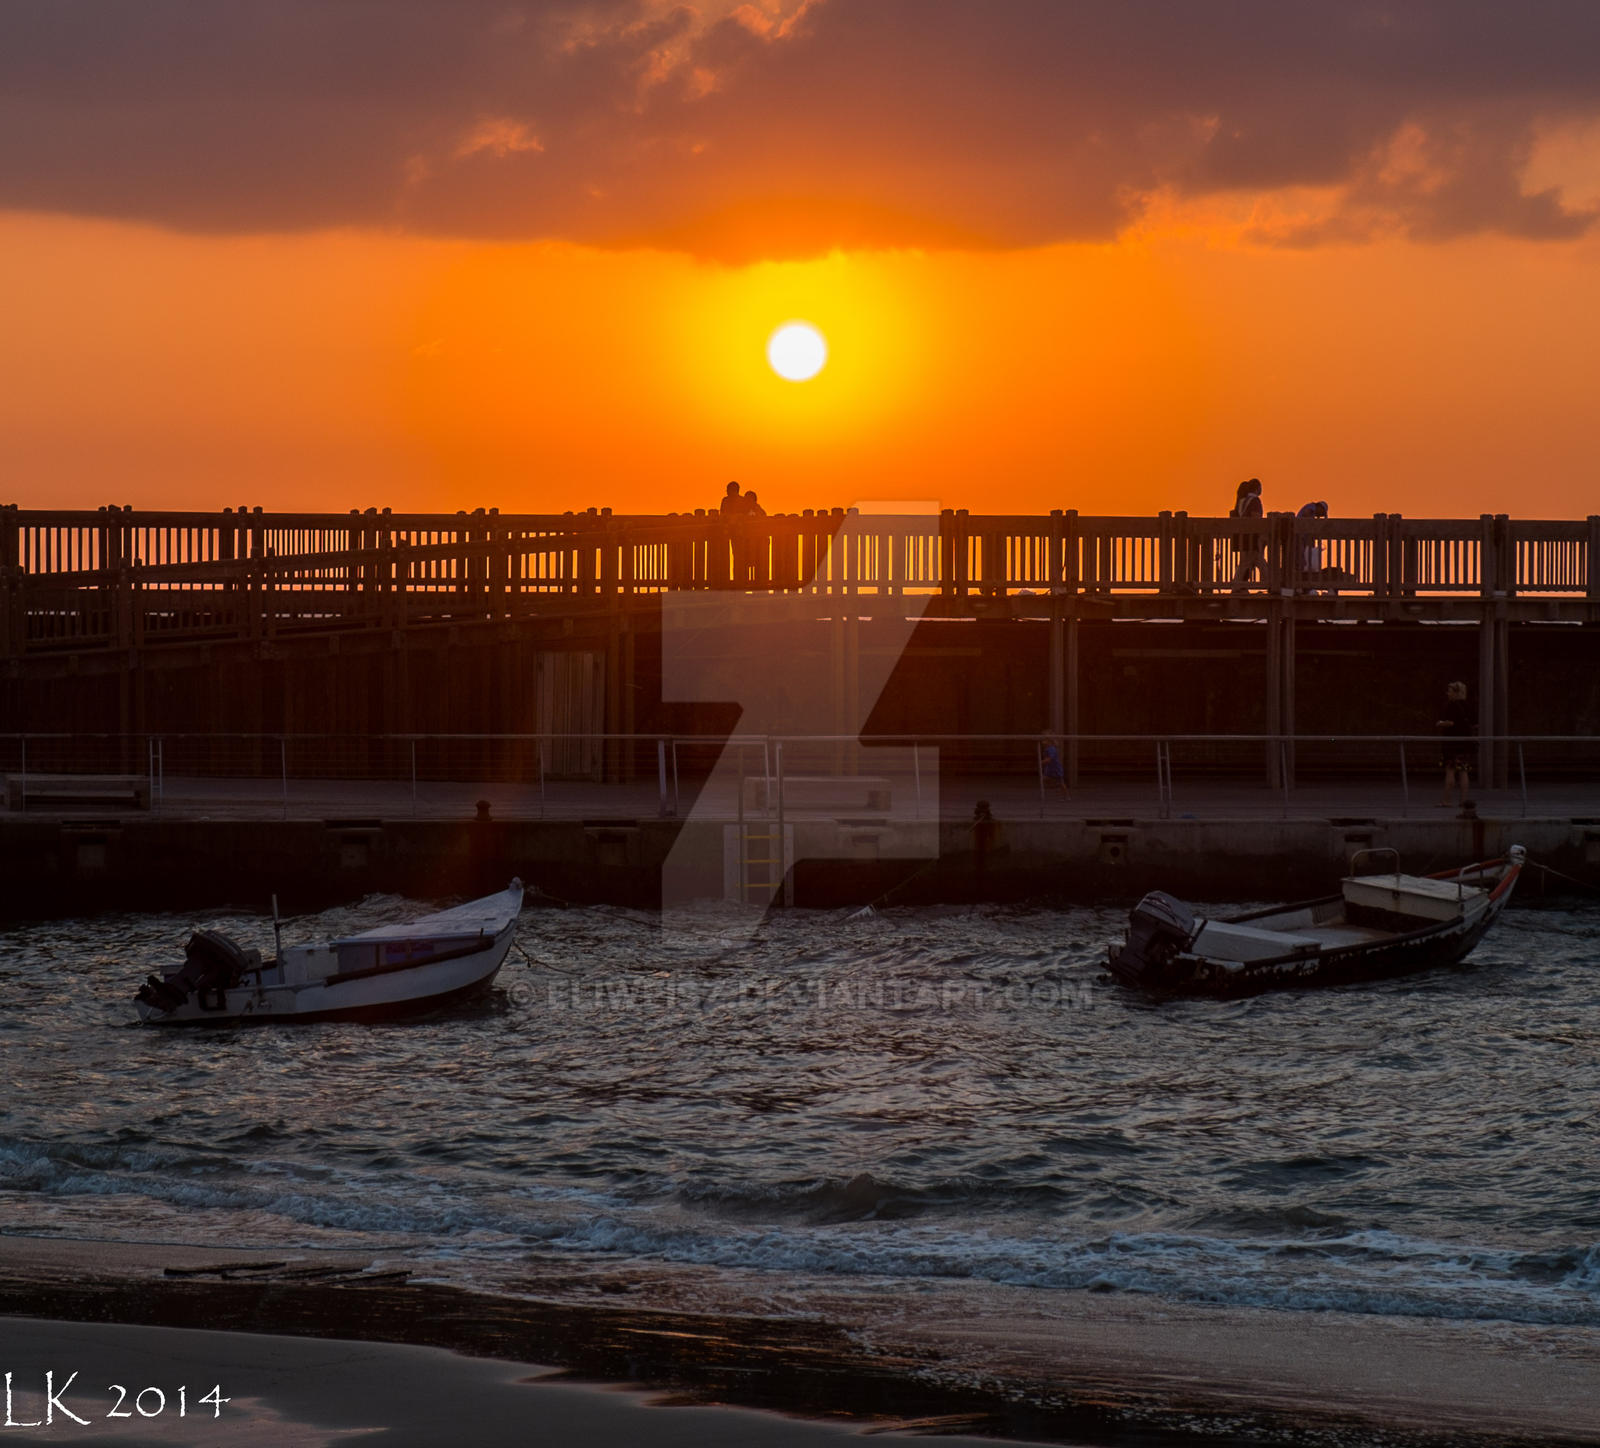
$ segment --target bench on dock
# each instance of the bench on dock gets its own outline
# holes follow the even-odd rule
[[[45,774],[6,775],[5,780],[6,805],[9,810],[20,811],[29,808],[123,806],[144,811],[150,807],[150,785],[148,777],[133,775]]]
[[[886,811],[890,808],[891,784],[887,777],[863,775],[845,776],[786,775],[783,780],[783,805],[786,810],[817,810]],[[744,803],[746,811],[764,811],[768,809],[769,783],[772,795],[771,808],[777,808],[777,781],[753,776],[744,780]]]

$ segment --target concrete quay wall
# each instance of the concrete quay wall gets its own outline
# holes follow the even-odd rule
[[[322,908],[382,891],[427,900],[488,892],[521,875],[534,903],[604,903],[652,910],[661,906],[663,869],[670,868],[676,898],[739,898],[737,825],[710,821],[184,820],[129,816],[115,819],[33,817],[0,823],[0,920],[77,916],[113,910],[267,910],[274,892],[285,914]],[[1398,850],[1406,870],[1423,873],[1500,855],[1512,844],[1524,844],[1533,862],[1600,888],[1600,819],[1534,818],[1464,820],[1448,816],[1436,819],[1151,819],[999,821],[985,841],[964,821],[882,824],[816,819],[790,822],[788,904],[818,908],[1041,899],[1084,905],[1120,905],[1155,887],[1198,901],[1272,900],[1330,894],[1357,849],[1389,847]],[[1578,888],[1536,869],[1525,878],[1525,896]],[[758,904],[770,897],[758,888],[746,897]]]

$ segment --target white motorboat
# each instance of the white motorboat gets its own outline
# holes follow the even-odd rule
[[[198,930],[187,944],[184,966],[161,977],[150,975],[135,999],[141,1020],[153,1024],[351,1020],[377,1020],[432,1011],[465,1001],[487,990],[510,949],[525,887],[519,878],[502,892],[402,924],[388,925],[330,941],[281,947],[275,960],[263,962],[259,952],[214,931]]]

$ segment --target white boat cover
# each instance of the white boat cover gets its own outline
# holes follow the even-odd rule
[[[522,881],[516,880],[507,890],[405,923],[386,925],[336,940],[334,945],[408,939],[432,939],[443,935],[468,936],[484,933],[494,936],[520,912],[523,892]]]

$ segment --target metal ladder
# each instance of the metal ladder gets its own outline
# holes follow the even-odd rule
[[[740,875],[741,899],[747,903],[753,900],[765,903],[772,901],[781,885],[783,877],[783,832],[771,821],[762,819],[742,826],[740,834]]]

